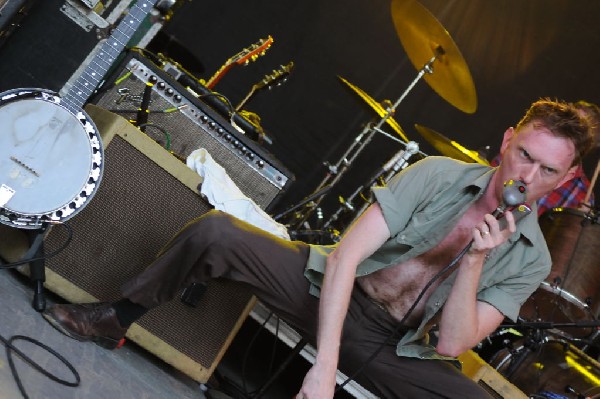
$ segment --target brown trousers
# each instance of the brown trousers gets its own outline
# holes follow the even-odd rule
[[[318,299],[308,293],[309,283],[303,274],[309,252],[308,244],[283,240],[219,211],[211,211],[190,223],[175,236],[158,257],[147,269],[122,287],[123,296],[147,308],[152,308],[172,299],[193,282],[205,282],[213,278],[224,278],[248,284],[262,303],[291,325],[312,344],[316,345]],[[398,338],[387,340],[397,326],[397,321],[375,304],[359,289],[355,287],[344,325],[339,367],[347,375],[354,375],[374,352],[384,346],[374,359],[369,362],[355,379],[367,389],[383,398],[443,398],[478,399],[490,397],[485,391],[465,376],[454,366],[447,362],[398,357],[395,352]]]

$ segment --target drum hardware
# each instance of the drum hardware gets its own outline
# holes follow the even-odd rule
[[[577,398],[600,398],[600,364],[567,341],[544,334],[539,329],[531,332],[521,339],[514,342],[505,342],[505,348],[496,353],[488,363],[531,398],[552,398],[556,397],[565,398],[564,393],[575,394]]]
[[[314,197],[314,203],[311,203],[312,206],[304,209],[304,213],[296,215],[296,220],[292,220],[290,223],[291,228],[296,230],[302,227],[325,197],[326,192],[317,197],[316,194],[321,192],[324,187],[329,186],[334,187],[349,168],[357,157],[364,149],[378,131],[369,124],[367,124],[354,140],[338,161],[334,164],[324,163],[327,166],[328,172],[315,191],[309,197]],[[385,119],[381,119],[376,126],[378,129],[385,121]]]
[[[385,109],[362,91],[344,79],[340,78],[373,108],[381,118],[374,126],[368,125],[362,130],[348,149],[336,164],[328,165],[329,172],[314,192],[318,192],[326,184],[335,185],[347,170],[357,156],[366,146],[386,122],[402,137],[406,137],[400,128],[390,120],[398,107],[415,85],[423,78],[440,96],[463,112],[474,113],[477,107],[477,100],[474,84],[468,68],[460,52],[449,34],[434,16],[425,8],[416,1],[404,0],[393,0],[391,6],[392,19],[401,42],[410,60],[418,71],[417,76],[393,104]],[[315,209],[311,208],[290,224],[294,228],[302,227]],[[322,196],[315,200],[317,207],[324,197]]]
[[[379,181],[383,183],[387,183],[391,177],[401,170],[407,167],[409,159],[414,155],[420,152],[418,144],[413,141],[406,143],[406,148],[398,152],[393,156],[368,180],[366,184],[360,186],[346,199],[340,197],[341,206],[327,221],[322,227],[326,229],[330,228],[333,222],[337,221],[341,214],[348,211],[353,212],[355,219],[361,215],[366,209],[370,205],[370,201],[366,201],[358,211],[353,203],[358,195],[369,189]]]
[[[585,213],[579,210],[566,208],[557,208],[543,214],[538,221],[552,257],[552,268],[548,277],[523,305],[519,316],[526,321],[542,320],[561,324],[566,330],[561,330],[566,337],[581,338],[590,336],[594,331],[585,325],[575,323],[576,328],[569,328],[567,322],[576,322],[582,320],[596,320],[600,312],[600,293],[598,289],[600,282],[600,262],[593,249],[597,246],[600,230],[598,215],[592,211]]]

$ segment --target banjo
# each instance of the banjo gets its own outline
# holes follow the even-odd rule
[[[95,124],[81,108],[85,104],[149,12],[157,0],[138,0],[118,25],[74,83],[71,89],[62,98],[50,90],[29,88],[9,90],[0,94],[0,223],[22,229],[38,229],[48,224],[62,223],[74,216],[86,206],[98,190],[102,177],[104,158],[102,142]]]

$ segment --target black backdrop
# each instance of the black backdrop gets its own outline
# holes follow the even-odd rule
[[[360,98],[336,77],[340,75],[378,101],[386,99],[396,102],[417,76],[417,71],[408,58],[394,27],[389,0],[277,0],[180,0],[172,18],[148,46],[153,52],[163,52],[200,78],[208,79],[228,58],[260,39],[272,35],[275,41],[267,52],[249,65],[233,67],[214,88],[236,105],[244,98],[252,86],[273,70],[293,60],[295,67],[286,84],[269,91],[259,91],[246,105],[246,110],[256,113],[274,144],[265,146],[296,175],[296,180],[274,210],[274,214],[296,203],[314,191],[327,173],[324,162],[336,163],[375,114]],[[415,123],[431,128],[471,149],[477,150],[489,145],[491,156],[497,152],[502,132],[517,121],[531,102],[545,96],[572,101],[583,99],[600,104],[600,76],[596,71],[600,62],[599,0],[421,0],[423,4],[449,33],[462,53],[474,81],[478,99],[477,112],[466,114],[444,100],[423,80],[419,81],[400,104],[395,117],[409,137],[429,156],[439,153],[414,130]],[[37,1],[23,24],[0,50],[0,91],[21,87],[42,87],[58,91],[98,40],[94,32],[85,33],[59,12],[62,0]],[[326,218],[337,209],[337,196],[347,196],[367,181],[402,145],[378,133],[322,203]]]
[[[286,84],[254,95],[245,108],[260,115],[263,127],[275,142],[267,148],[295,173],[297,180],[279,205],[282,210],[312,193],[328,172],[322,162],[336,163],[362,129],[375,115],[361,99],[336,77],[342,76],[378,101],[388,99],[395,103],[418,75],[396,34],[389,0],[272,1],[262,0],[241,1],[193,0],[180,7],[150,47],[176,57],[200,78],[208,79],[227,59],[257,40],[272,35],[275,43],[263,56],[247,66],[232,68],[215,87],[235,105],[247,94],[251,86],[275,68],[293,61],[296,66]],[[440,154],[415,131],[415,122],[431,128],[471,149],[478,150],[490,145],[492,156],[497,152],[502,134],[507,127],[514,125],[531,102],[543,96],[573,101],[583,99],[600,104],[599,76],[596,70],[600,60],[599,2],[592,0],[501,0],[422,0],[423,4],[447,30],[464,57],[474,81],[478,98],[476,113],[466,114],[444,100],[423,80],[419,81],[400,104],[395,117],[409,137],[428,155]],[[351,194],[395,153],[402,148],[400,144],[378,133],[323,202],[326,213],[338,209],[337,196]],[[192,54],[191,58],[177,51],[177,45]]]

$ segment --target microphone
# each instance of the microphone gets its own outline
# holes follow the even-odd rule
[[[139,127],[142,132],[145,132],[145,127],[148,121],[149,108],[150,100],[151,102],[152,88],[156,80],[156,77],[152,76],[145,86],[140,107],[137,111],[136,120],[135,125]]]
[[[496,209],[492,214],[497,219],[503,215],[507,208],[516,206],[522,204],[526,201],[526,184],[518,179],[517,181],[510,179],[512,180],[505,181],[502,194],[502,200]]]

